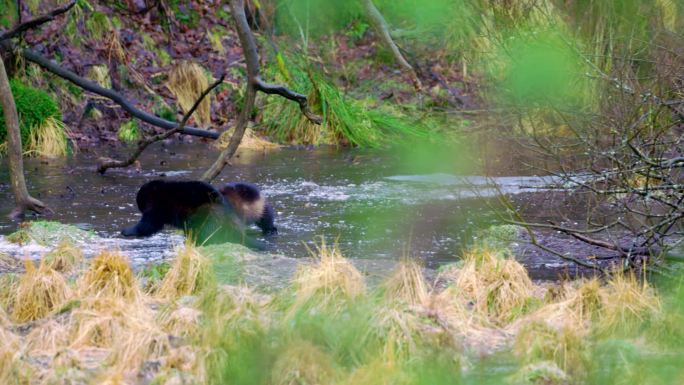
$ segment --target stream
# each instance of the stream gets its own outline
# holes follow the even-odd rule
[[[388,155],[377,151],[323,147],[313,150],[283,149],[266,153],[258,151],[242,151],[214,182],[215,187],[230,181],[248,181],[257,184],[276,209],[279,234],[264,240],[267,251],[291,257],[306,257],[320,235],[330,243],[337,241],[345,257],[371,259],[395,259],[406,256],[422,260],[427,267],[433,268],[456,260],[459,253],[479,230],[501,222],[495,212],[501,207],[496,196],[498,191],[504,192],[534,217],[551,215],[545,205],[559,206],[567,203],[551,203],[547,200],[530,205],[529,197],[538,195],[536,187],[549,183],[551,178],[525,175],[488,178],[475,175],[457,175],[441,172],[419,173],[403,172]],[[157,143],[149,148],[140,159],[143,169],[111,169],[103,177],[95,172],[96,158],[113,153],[79,152],[67,159],[46,161],[27,159],[25,165],[30,192],[56,211],[48,219],[91,230],[108,239],[105,248],[118,248],[127,253],[139,264],[168,257],[175,245],[182,243],[183,237],[170,228],[148,239],[125,239],[118,234],[121,229],[138,221],[140,215],[135,204],[135,193],[144,182],[157,178],[197,179],[215,157],[217,151],[202,143]],[[5,217],[13,209],[6,164],[1,164],[0,171],[0,234],[12,233],[18,226]],[[525,262],[532,276],[542,276],[540,267],[556,266],[558,260],[535,260],[535,256],[528,256]],[[14,254],[28,251],[10,247],[5,239],[0,239],[0,250]],[[249,232],[260,238],[260,232],[255,228]],[[121,156],[126,150],[119,149],[112,154]]]

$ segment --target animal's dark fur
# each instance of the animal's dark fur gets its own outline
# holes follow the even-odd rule
[[[165,224],[198,234],[202,232],[201,228],[213,217],[220,217],[219,226],[228,227],[233,232],[240,232],[242,229],[235,212],[223,197],[223,195],[212,186],[206,183],[197,181],[172,181],[156,180],[144,184],[137,193],[136,200],[139,209],[142,213],[142,217],[136,225],[122,230],[122,234],[126,236],[150,236],[162,230]]]

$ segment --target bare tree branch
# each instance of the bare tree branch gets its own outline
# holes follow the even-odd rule
[[[379,33],[383,41],[394,55],[395,59],[399,64],[410,76],[416,90],[420,92],[422,89],[422,85],[415,71],[401,53],[391,36],[385,19],[373,3],[372,0],[363,0],[364,5],[368,16],[371,23]]]
[[[307,97],[303,95],[290,90],[282,85],[277,85],[266,83],[258,76],[254,81],[254,85],[257,90],[269,94],[275,94],[296,102],[299,104],[302,113],[314,124],[322,124],[322,119],[320,116],[316,115],[309,109]]]
[[[142,141],[138,144],[138,148],[136,150],[130,157],[123,161],[112,159],[102,158],[97,170],[99,174],[104,174],[108,168],[122,168],[127,167],[134,163],[135,161],[150,144],[163,140],[177,133],[181,132],[190,118],[204,98],[215,88],[222,83],[225,78],[225,75],[221,75],[221,77],[207,88],[199,97],[188,111],[184,115],[179,125],[175,128]]]
[[[26,59],[39,65],[49,71],[88,91],[105,97],[120,105],[126,111],[134,117],[152,125],[171,130],[176,128],[180,125],[156,116],[137,108],[123,96],[117,92],[111,89],[105,88],[96,83],[81,77],[70,71],[63,68],[54,62],[44,57],[35,51],[27,48],[22,50],[22,54]],[[217,139],[220,133],[192,127],[184,127],[180,132],[186,135]]]
[[[309,110],[307,97],[294,92],[282,86],[267,84],[260,79],[260,69],[258,52],[255,40],[247,20],[244,9],[244,0],[230,0],[229,5],[231,9],[231,14],[235,22],[238,35],[245,59],[247,71],[247,81],[243,107],[237,120],[235,128],[228,145],[219,155],[213,164],[202,176],[201,180],[208,182],[212,180],[222,171],[236,151],[244,135],[256,99],[257,91],[261,91],[268,94],[276,94],[297,102],[304,115],[315,124],[320,124],[323,120]]]
[[[46,14],[33,19],[27,21],[16,26],[10,30],[1,34],[0,35],[0,41],[1,41],[13,38],[29,30],[37,27],[45,23],[49,22],[53,20],[58,16],[67,12],[76,4],[75,0],[65,6],[55,9]]]
[[[15,200],[15,208],[10,215],[10,218],[17,219],[21,219],[25,211],[29,210],[39,213],[50,211],[44,203],[30,196],[25,182],[22,153],[22,144],[19,123],[19,118],[7,75],[5,70],[4,61],[0,58],[0,106],[2,106],[7,134],[7,149],[11,187]]]

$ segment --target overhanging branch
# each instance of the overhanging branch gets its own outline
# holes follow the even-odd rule
[[[306,96],[293,91],[281,85],[270,84],[263,81],[259,76],[254,79],[254,85],[257,90],[267,94],[272,94],[279,95],[289,100],[295,101],[299,104],[301,112],[313,123],[319,125],[322,123],[322,118],[311,111],[308,105],[308,100]]]
[[[38,17],[25,22],[20,24],[16,26],[12,29],[4,33],[0,34],[0,41],[10,39],[18,36],[24,32],[37,27],[45,23],[49,22],[53,20],[58,16],[67,12],[76,4],[75,0],[63,7],[57,8],[44,15]]]
[[[101,162],[98,166],[97,173],[104,174],[108,168],[122,168],[127,167],[134,163],[146,148],[151,144],[165,139],[183,130],[189,119],[207,95],[215,88],[223,82],[225,75],[222,75],[219,79],[212,84],[205,90],[203,92],[188,111],[184,115],[179,125],[175,128],[142,141],[138,144],[138,148],[133,153],[130,157],[123,161],[106,158],[101,159]]]
[[[105,88],[94,82],[81,77],[74,73],[60,66],[56,63],[44,57],[37,52],[28,48],[21,50],[23,56],[28,60],[37,64],[56,75],[61,77],[90,92],[94,93],[109,99],[118,104],[131,115],[149,124],[169,130],[177,128],[179,124],[156,116],[137,108],[122,95],[111,89]],[[192,127],[186,127],[179,131],[187,135],[216,139],[219,137],[219,133]]]

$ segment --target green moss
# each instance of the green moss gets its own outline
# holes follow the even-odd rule
[[[192,2],[182,2],[179,0],[172,0],[168,3],[173,12],[176,20],[185,25],[191,28],[195,28],[199,23],[200,19],[200,15],[196,9]]]
[[[138,279],[140,279],[142,283],[142,287],[147,291],[154,291],[162,281],[170,269],[171,267],[170,263],[166,261],[158,263],[152,263],[145,266],[143,268],[138,275]]]
[[[122,142],[127,143],[131,143],[140,140],[141,136],[140,130],[136,121],[134,120],[130,120],[124,123],[119,127],[118,132],[118,137]]]
[[[23,84],[14,78],[10,83],[20,121],[20,128],[22,143],[25,145],[28,141],[29,135],[32,129],[40,125],[48,118],[53,117],[61,120],[61,115],[57,103],[51,98],[49,94],[43,91]],[[6,129],[4,115],[0,106],[0,144],[6,140]]]
[[[14,25],[17,13],[16,8],[16,2],[12,0],[0,0],[0,9],[2,9],[2,12],[0,12],[0,26],[4,28],[9,28]]]
[[[160,117],[169,121],[176,122],[177,120],[176,114],[176,110],[170,106],[160,97],[155,100],[155,105],[153,109],[154,114]]]
[[[525,229],[521,226],[505,224],[506,225],[494,225],[485,230],[481,231],[478,237],[484,246],[497,249],[505,250],[509,248],[511,243],[520,240],[520,233]]]
[[[93,12],[86,20],[85,25],[86,29],[91,37],[97,40],[102,40],[106,35],[112,28],[111,22],[108,17],[104,13],[98,12]]]
[[[92,238],[93,232],[82,230],[75,226],[52,221],[35,221],[22,224],[22,228],[15,232],[8,235],[6,239],[10,242],[23,244],[32,241],[44,246],[49,245],[57,245],[62,239],[67,239],[73,242],[82,242]]]

